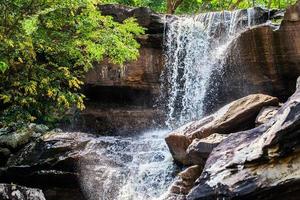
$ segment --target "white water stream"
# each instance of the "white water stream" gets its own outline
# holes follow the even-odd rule
[[[167,125],[172,128],[177,127],[189,121],[198,119],[202,117],[205,104],[204,100],[208,92],[208,88],[211,84],[210,79],[214,70],[222,70],[224,64],[223,62],[227,49],[236,36],[242,31],[255,24],[254,18],[255,10],[249,8],[245,14],[245,10],[204,13],[195,16],[177,17],[168,17],[166,23],[165,40],[166,54],[166,67],[163,76],[164,82],[163,86],[167,87],[165,96],[167,96]]]
[[[241,11],[208,13],[195,16],[169,17],[166,21],[165,43],[167,60],[166,61],[166,69],[163,75],[166,81],[162,84],[167,88],[166,102],[167,104],[168,116],[167,125],[170,127],[176,127],[188,121],[200,118],[203,114],[203,109],[205,105],[204,99],[210,82],[210,78],[214,70],[222,70],[223,64],[222,60],[228,47],[237,34],[248,27],[254,24],[252,17],[254,13],[250,8],[246,13]],[[89,144],[87,156],[81,162],[81,183],[86,195],[92,200],[152,200],[161,198],[171,184],[175,177],[176,169],[164,140],[165,134],[169,131],[150,131],[139,136],[127,137],[100,137],[92,140]]]
[[[93,140],[89,145],[85,159],[81,161],[80,167],[81,175],[81,184],[90,200],[151,200],[157,199],[167,191],[175,176],[176,167],[164,141],[164,137],[168,132],[168,130],[162,130],[158,131],[150,131],[135,137],[101,137]]]

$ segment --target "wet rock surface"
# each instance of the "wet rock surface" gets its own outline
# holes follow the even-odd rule
[[[46,200],[44,195],[42,191],[39,189],[32,188],[28,188],[16,185],[8,184],[0,184],[0,199],[3,200]]]
[[[297,199],[299,195],[300,169],[299,149],[300,143],[299,137],[300,119],[300,91],[298,87],[296,92],[289,99],[279,110],[277,114],[266,123],[256,128],[232,134],[217,147],[213,151],[207,161],[202,175],[197,180],[196,185],[186,198],[190,200],[213,199],[219,198],[228,199]]]
[[[191,161],[188,159],[186,150],[191,143],[195,139],[201,139],[206,137],[214,133],[228,134],[234,132],[238,130],[244,130],[254,126],[255,119],[260,110],[265,106],[274,106],[278,105],[278,99],[267,95],[257,94],[253,94],[237,100],[225,106],[215,113],[200,120],[191,122],[183,126],[178,129],[171,132],[165,139],[172,154],[174,159],[178,162],[186,165],[191,164]]]

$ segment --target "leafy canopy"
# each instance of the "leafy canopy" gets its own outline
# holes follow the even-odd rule
[[[167,12],[167,8],[168,2],[174,2],[178,1],[180,4],[176,10],[176,14],[189,14],[201,12],[216,11],[224,10],[241,9],[257,6],[265,7],[268,8],[272,8],[283,9],[290,5],[295,3],[298,0],[107,0],[107,2],[113,3],[117,3],[132,6],[142,6],[149,7],[157,12]]]
[[[94,62],[98,62],[105,58],[109,58],[111,62],[118,64],[137,58],[139,45],[134,38],[143,33],[143,29],[138,26],[134,19],[128,19],[121,23],[117,23],[109,16],[104,16],[97,10],[98,0],[0,0],[0,75],[1,81],[0,86],[1,112],[1,123],[7,124],[11,122],[22,121],[33,121],[51,123],[61,118],[67,111],[75,106],[80,110],[84,109],[83,96],[80,91],[85,73],[92,68]]]

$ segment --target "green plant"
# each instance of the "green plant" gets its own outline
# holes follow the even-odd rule
[[[127,60],[137,59],[139,45],[134,38],[144,32],[133,19],[128,19],[121,23],[114,22],[111,16],[102,16],[96,6],[101,2],[94,0],[0,0],[0,75],[1,79],[0,88],[0,98],[2,102],[1,110],[2,114],[1,119],[2,124],[19,121],[35,121],[41,123],[53,123],[60,119],[69,110],[74,107],[84,110],[84,96],[80,91],[85,73],[93,67],[94,62],[98,62],[107,57],[112,62],[120,65]]]

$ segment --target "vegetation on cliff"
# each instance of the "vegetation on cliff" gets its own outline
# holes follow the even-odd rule
[[[297,0],[238,0],[108,0],[108,2],[113,3],[118,3],[127,5],[132,6],[142,6],[149,7],[158,12],[166,12],[170,14],[176,13],[180,14],[185,13],[191,13],[212,11],[227,10],[239,9],[252,7],[259,6],[268,8],[272,8],[283,9],[290,5],[294,4]]]
[[[93,63],[108,58],[114,63],[119,64],[137,58],[139,45],[134,38],[144,32],[143,28],[139,27],[134,19],[128,19],[121,23],[117,23],[109,16],[102,16],[95,6],[103,1],[93,0],[20,0],[16,1],[6,0],[0,0],[0,75],[1,79],[0,88],[1,110],[1,122],[3,126],[12,122],[21,121],[35,121],[41,123],[52,123],[61,118],[66,112],[72,108],[84,109],[83,96],[80,91],[85,73],[92,68]]]

